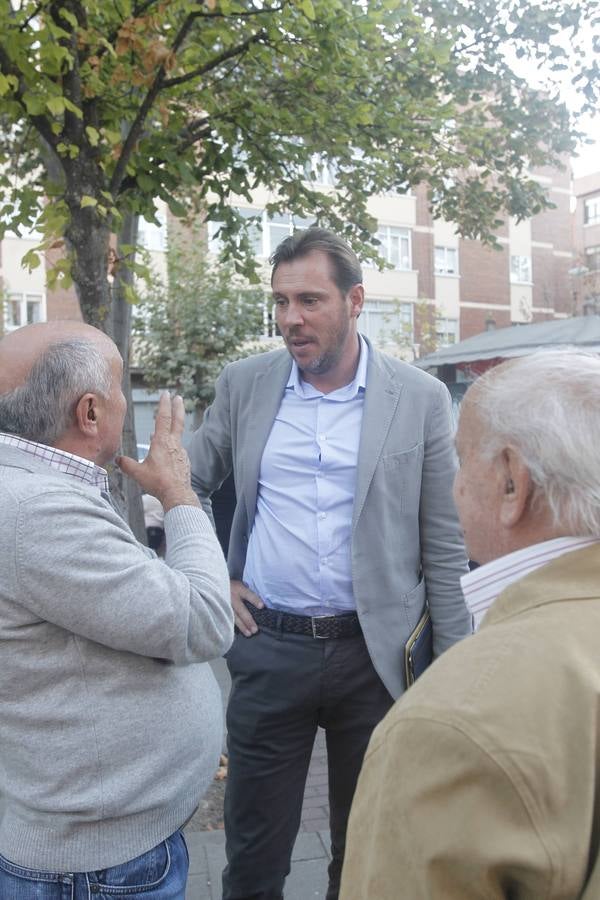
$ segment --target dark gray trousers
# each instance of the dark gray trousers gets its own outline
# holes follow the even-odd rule
[[[223,874],[223,900],[280,900],[300,822],[305,783],[317,726],[325,728],[328,759],[332,860],[330,864],[327,900],[338,898],[348,816],[361,764],[372,731],[394,702],[373,668],[363,637],[324,640],[263,629],[250,639],[237,634],[227,659],[232,681],[227,717],[229,764],[225,801],[225,820],[227,864]]]

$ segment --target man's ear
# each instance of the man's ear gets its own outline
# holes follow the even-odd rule
[[[358,283],[353,285],[348,294],[351,302],[351,316],[357,318],[359,317],[363,307],[365,294],[363,284]]]
[[[99,412],[97,395],[92,393],[87,393],[81,397],[76,406],[75,411],[75,415],[76,425],[80,433],[86,437],[96,436],[98,428],[98,420]]]
[[[529,472],[517,450],[509,446],[504,449],[500,455],[502,479],[500,485],[502,492],[500,503],[500,522],[508,528],[514,527],[521,521],[528,511],[532,490],[532,482]]]

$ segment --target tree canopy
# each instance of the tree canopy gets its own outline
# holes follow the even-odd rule
[[[46,248],[65,240],[67,253],[54,272],[58,279],[74,278],[85,320],[104,327],[111,301],[107,272],[110,236],[128,216],[154,217],[155,198],[162,198],[177,216],[193,207],[223,224],[222,237],[235,257],[243,255],[247,225],[226,202],[232,194],[248,198],[258,185],[274,191],[270,212],[287,211],[315,219],[348,236],[362,255],[375,252],[366,204],[369,194],[430,183],[433,212],[457,222],[462,235],[490,240],[503,210],[523,218],[546,204],[543,188],[528,174],[530,165],[554,163],[572,147],[567,112],[550,84],[542,94],[513,72],[509,59],[521,56],[556,73],[570,64],[590,107],[597,98],[597,64],[576,53],[579,33],[599,26],[595,0],[265,0],[0,0],[0,212],[1,229],[38,226]],[[319,191],[309,171],[316,156],[336,168],[336,189]],[[126,259],[134,250],[126,245],[119,252]]]
[[[184,399],[188,411],[193,411],[198,425],[201,414],[213,398],[215,379],[225,364],[251,350],[249,342],[262,334],[266,297],[262,288],[250,285],[236,274],[232,263],[220,263],[208,259],[206,251],[194,240],[171,240],[167,255],[167,276],[164,284],[157,278],[142,300],[133,325],[136,360],[143,370],[146,384],[152,388],[175,388]]]

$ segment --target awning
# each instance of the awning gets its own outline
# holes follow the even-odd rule
[[[578,317],[549,320],[526,325],[514,325],[506,328],[489,330],[416,360],[413,364],[424,369],[430,369],[442,366],[527,355],[538,350],[550,347],[554,349],[574,347],[600,353],[600,315],[589,315]]]

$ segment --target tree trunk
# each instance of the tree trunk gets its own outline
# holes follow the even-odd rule
[[[137,459],[137,446],[131,385],[130,368],[131,305],[127,300],[124,293],[124,286],[133,284],[134,276],[131,269],[117,265],[114,276],[112,292],[112,306],[106,324],[106,329],[115,342],[124,361],[123,392],[127,401],[127,410],[123,429],[122,448],[124,454]],[[111,474],[111,491],[138,540],[146,544],[146,534],[140,488],[133,479],[125,477],[115,466]],[[137,240],[138,216],[126,215],[117,239],[117,260],[124,255],[121,250],[122,245],[135,246]]]
[[[75,210],[71,208],[71,222],[65,235],[68,247],[72,254],[72,275],[84,321],[108,333],[107,324],[111,308],[111,297],[108,279],[108,263],[111,231],[108,225],[90,208]]]

